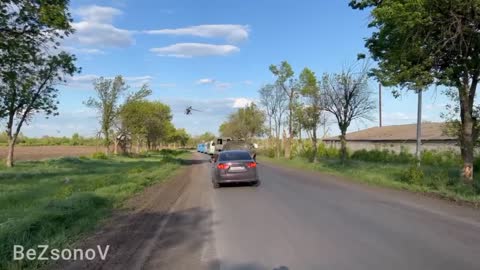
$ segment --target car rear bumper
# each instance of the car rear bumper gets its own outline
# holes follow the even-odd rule
[[[252,182],[256,182],[259,180],[257,176],[257,178],[245,177],[231,177],[225,176],[227,177],[217,177],[216,180],[217,183],[243,183]]]

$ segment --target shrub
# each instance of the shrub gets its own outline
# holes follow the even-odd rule
[[[333,147],[327,147],[324,143],[320,143],[318,147],[318,149],[317,156],[321,158],[326,158],[330,159],[335,158],[339,158],[340,156],[340,150]]]
[[[92,158],[95,159],[99,159],[104,160],[108,159],[108,156],[103,152],[96,152],[92,154]]]
[[[411,184],[422,184],[425,178],[424,173],[420,168],[415,165],[412,165],[402,172],[400,176],[400,181]]]
[[[423,165],[437,166],[454,167],[455,167],[461,164],[461,159],[459,155],[452,151],[444,151],[440,152],[432,150],[423,150],[421,156],[421,161]]]
[[[275,156],[275,149],[273,148],[264,148],[259,151],[259,154],[270,158],[274,158]]]

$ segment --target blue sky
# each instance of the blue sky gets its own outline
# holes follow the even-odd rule
[[[63,48],[76,54],[82,73],[72,78],[66,86],[61,86],[59,116],[47,119],[39,115],[22,131],[28,136],[69,136],[76,132],[86,136],[95,135],[99,126],[95,113],[81,103],[94,94],[92,80],[100,76],[109,77],[123,75],[133,91],[147,81],[154,92],[150,99],[159,100],[171,106],[176,126],[186,128],[192,135],[209,131],[217,133],[218,127],[230,112],[258,98],[257,90],[264,84],[275,81],[267,66],[286,60],[290,62],[297,73],[308,66],[318,74],[339,71],[345,64],[352,63],[359,52],[365,52],[364,39],[372,31],[367,28],[368,13],[351,10],[348,6],[348,1],[320,1],[306,0],[300,1],[266,0],[262,1],[244,0],[161,0],[110,0],[102,1],[74,0],[71,7],[76,33],[64,43]],[[396,100],[386,88],[383,101],[384,123],[390,125],[416,122],[416,96],[408,93]],[[424,96],[424,120],[440,121],[440,113],[447,101],[440,90],[431,89]],[[378,124],[377,122],[358,121],[351,126],[351,132]],[[190,105],[202,111],[189,116],[184,115],[184,109]],[[330,133],[334,134],[338,131],[333,125]],[[372,91],[378,87],[372,82]]]

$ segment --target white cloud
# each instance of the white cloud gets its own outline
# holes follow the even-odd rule
[[[226,89],[231,87],[232,85],[231,83],[225,82],[221,82],[211,78],[204,78],[197,81],[196,84],[201,85],[214,85],[216,88],[221,89]]]
[[[106,53],[102,50],[93,48],[80,48],[68,46],[63,46],[62,49],[66,50],[72,53],[80,54],[99,55],[104,54]]]
[[[231,45],[219,45],[200,43],[178,43],[166,47],[156,48],[149,49],[151,52],[155,53],[160,56],[168,56],[175,57],[188,58],[202,56],[224,56],[240,51],[238,47]]]
[[[70,44],[79,44],[88,46],[109,47],[127,47],[133,45],[135,42],[132,36],[133,31],[117,28],[112,24],[113,18],[122,14],[120,10],[110,7],[98,6],[94,5],[77,9],[74,13],[78,14],[81,18],[79,22],[72,23],[72,27],[77,31],[66,41]]]
[[[210,78],[204,78],[199,80],[195,83],[198,84],[203,85],[210,84],[214,84],[215,82],[215,80]]]
[[[100,76],[92,74],[88,74],[82,75],[72,77],[67,83],[67,87],[72,88],[93,89],[93,84],[94,80],[99,78]],[[146,83],[150,84],[154,77],[147,75],[143,76],[129,76],[123,77],[127,84],[134,88],[139,87]],[[113,77],[104,77],[108,79],[113,79]]]
[[[72,40],[84,45],[106,47],[126,47],[130,46],[134,44],[134,40],[131,35],[131,32],[127,30],[117,28],[111,24],[101,23],[93,21],[83,21],[76,23],[72,23],[73,28],[77,31],[75,33],[72,37]]]
[[[123,14],[121,10],[111,7],[92,5],[93,6],[82,7],[76,10],[74,10],[74,13],[77,14],[83,18],[84,20],[94,22],[103,22],[110,23],[112,22],[114,17]]]
[[[222,24],[218,24],[216,25],[202,25],[192,26],[184,28],[168,29],[152,30],[144,31],[145,33],[150,34],[177,35],[187,35],[208,38],[224,38],[230,42],[237,42],[242,41],[248,39],[250,28],[246,25]]]
[[[247,106],[248,106],[253,103],[253,100],[245,98],[234,98],[232,107],[235,108],[243,108]]]

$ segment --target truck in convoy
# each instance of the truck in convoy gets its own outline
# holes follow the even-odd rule
[[[222,145],[222,151],[241,150],[248,151],[250,155],[253,160],[256,160],[256,148],[257,150],[256,144],[251,143],[246,141],[247,140],[235,140],[231,139]],[[219,152],[215,152],[212,156],[212,162],[216,162],[218,155]]]
[[[223,150],[223,146],[228,142],[232,140],[230,137],[219,137],[215,139],[215,154],[217,154]]]
[[[213,155],[215,152],[215,141],[211,140],[213,141],[206,142],[205,147],[206,147],[205,152],[206,154]]]

